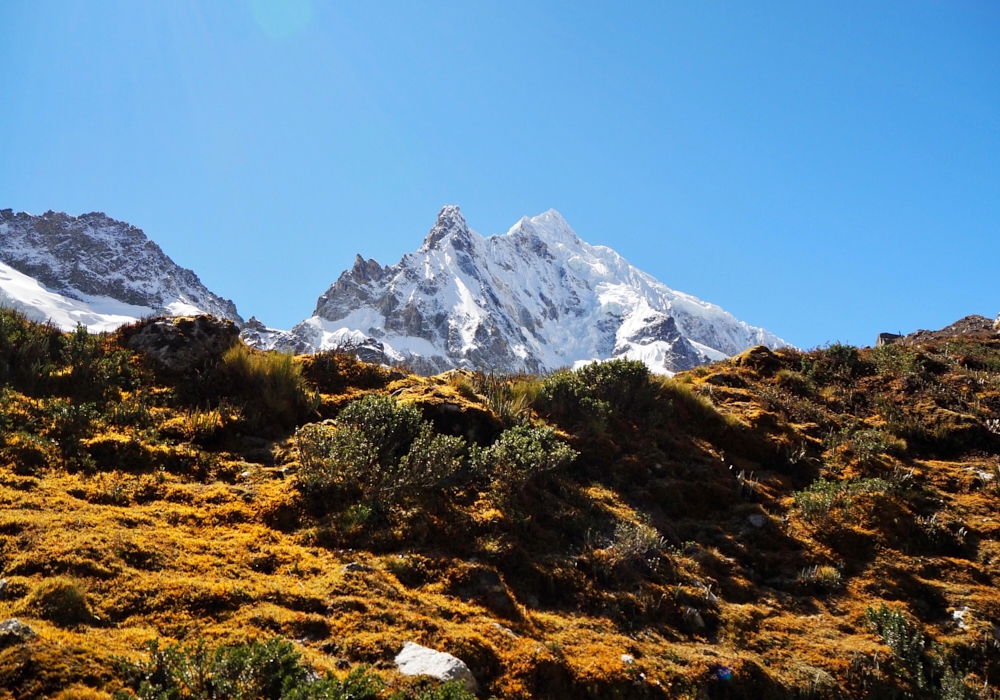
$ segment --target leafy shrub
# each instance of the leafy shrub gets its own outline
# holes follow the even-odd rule
[[[857,347],[839,343],[833,343],[826,348],[813,351],[804,356],[801,361],[803,373],[810,379],[821,384],[828,384],[832,382],[847,383],[857,378],[870,375],[874,370],[872,364],[863,359]]]
[[[106,334],[90,334],[85,326],[79,324],[76,329],[64,337],[60,355],[61,364],[66,368],[60,374],[64,392],[81,400],[103,402],[117,398],[120,391],[136,387],[139,382],[139,372],[130,362],[131,353],[120,349],[112,349],[105,346]]]
[[[910,348],[897,344],[887,344],[873,349],[870,353],[869,357],[877,373],[881,376],[905,376],[919,373],[922,369],[918,361],[917,353]]]
[[[351,402],[341,412],[335,421],[338,426],[356,428],[376,450],[376,459],[380,466],[384,468],[397,463],[407,451],[421,429],[422,416],[418,408],[411,404],[399,404],[394,398],[381,394],[369,394],[359,400]]]
[[[23,603],[25,611],[60,625],[70,626],[91,621],[93,616],[87,594],[81,583],[63,576],[44,579],[29,595]]]
[[[39,394],[51,386],[62,341],[62,333],[54,325],[33,323],[25,315],[15,310],[0,308],[0,382],[9,383],[19,390],[29,394]]]
[[[463,439],[434,433],[430,424],[421,420],[420,410],[411,405],[401,405],[389,396],[371,394],[346,406],[336,420],[303,426],[296,434],[295,441],[300,460],[299,485],[304,493],[320,503],[341,496],[359,496],[368,502],[378,505],[391,503],[417,490],[438,485],[458,471],[465,444]]]
[[[462,682],[458,681],[451,681],[440,685],[421,688],[410,689],[393,694],[389,700],[474,700],[475,695],[466,690]]]
[[[318,680],[289,641],[272,639],[264,642],[254,640],[248,644],[210,648],[202,641],[188,646],[172,645],[162,649],[156,639],[147,644],[149,660],[136,662],[117,659],[119,670],[126,682],[126,688],[115,695],[116,700],[215,700],[223,698],[227,700],[370,700],[379,696],[383,688],[382,679],[363,668],[355,669],[342,682],[330,674]]]
[[[534,406],[541,414],[567,429],[576,429],[600,434],[606,429],[610,408],[608,403],[595,397],[591,388],[584,384],[576,373],[570,371],[562,370],[545,377],[542,382],[534,401]]]
[[[471,454],[474,470],[488,479],[491,493],[500,504],[512,505],[518,494],[532,478],[568,465],[579,454],[559,439],[550,427],[515,426],[503,432],[494,444],[485,449],[474,446]]]
[[[891,651],[901,667],[904,676],[912,681],[919,687],[924,687],[925,683],[923,664],[923,656],[925,641],[922,631],[909,622],[900,610],[889,608],[883,602],[878,609],[869,606],[866,611],[866,618],[874,631]]]
[[[290,428],[306,418],[316,410],[320,398],[310,389],[303,376],[301,368],[289,354],[277,352],[261,352],[252,350],[238,343],[223,354],[219,372],[225,385],[223,389],[224,393],[242,401],[244,418],[253,429],[265,429],[273,425],[282,428]]]
[[[618,414],[631,420],[641,417],[650,407],[656,399],[657,391],[652,382],[648,366],[640,360],[615,359],[607,361],[591,363],[580,368],[576,373],[582,383],[590,389],[594,398],[605,403]]]

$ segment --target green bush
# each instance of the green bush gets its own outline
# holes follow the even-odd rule
[[[576,373],[563,369],[550,375],[543,379],[534,402],[535,409],[542,415],[568,430],[583,430],[599,434],[606,430],[610,409],[608,403],[595,397],[591,388],[584,384]]]
[[[85,326],[79,324],[74,331],[65,336],[60,354],[61,363],[66,370],[60,373],[64,393],[80,400],[102,402],[117,399],[121,390],[136,388],[139,382],[139,372],[130,362],[131,352],[119,349],[110,349],[105,346],[106,334],[90,334]]]
[[[590,389],[594,398],[607,404],[613,411],[630,420],[635,420],[643,416],[655,401],[657,393],[646,364],[639,360],[614,359],[607,361],[591,363],[580,368],[576,373],[582,383]]]
[[[310,389],[303,376],[301,368],[288,353],[254,351],[239,343],[225,352],[218,370],[223,382],[222,394],[242,402],[244,418],[252,429],[285,428],[293,427],[313,413],[319,404],[319,396]]]
[[[474,446],[471,455],[474,470],[488,480],[491,493],[500,505],[511,505],[525,485],[536,476],[564,467],[573,461],[578,453],[558,438],[554,430],[548,427],[515,426],[503,432],[496,442],[485,449]]]
[[[330,674],[317,679],[290,642],[279,639],[272,639],[264,642],[254,641],[247,644],[210,648],[202,641],[188,646],[172,645],[162,649],[156,639],[147,644],[148,660],[135,662],[117,658],[118,669],[127,687],[115,695],[115,700],[221,700],[369,700],[379,697],[384,687],[380,678],[363,668],[355,669],[342,682]]]
[[[869,362],[862,358],[860,351],[856,347],[835,342],[824,349],[815,350],[804,356],[801,360],[802,372],[810,379],[820,384],[839,383],[848,383],[857,378],[870,375],[875,371],[875,367]]]
[[[385,468],[398,463],[420,431],[422,420],[422,415],[417,407],[411,404],[400,404],[393,398],[383,394],[370,394],[359,400],[349,403],[336,418],[336,425],[357,428],[376,450],[376,458],[380,466]]]
[[[422,420],[419,410],[411,405],[400,405],[393,398],[382,395],[369,395],[346,406],[336,420],[303,426],[296,434],[295,441],[300,460],[299,488],[317,503],[324,504],[331,499],[358,497],[377,506],[391,504],[418,490],[438,486],[461,468],[460,456],[466,446],[463,439],[434,433],[431,424]]]
[[[9,383],[23,393],[35,395],[43,392],[51,387],[53,374],[57,367],[63,334],[52,324],[40,324],[30,321],[20,312],[10,309],[0,308],[0,382]]]

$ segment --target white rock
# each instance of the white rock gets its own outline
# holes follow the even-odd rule
[[[967,606],[953,611],[953,619],[958,627],[963,630],[968,630],[968,625],[963,617],[969,612],[969,608]]]
[[[621,657],[621,661],[627,665],[631,665],[635,663],[635,659],[632,655],[628,654],[622,654]]]
[[[450,654],[434,650],[412,642],[405,642],[402,650],[395,658],[395,662],[400,673],[407,675],[427,675],[444,682],[458,680],[463,682],[466,690],[474,693],[477,689],[477,684],[469,668],[464,662]]]

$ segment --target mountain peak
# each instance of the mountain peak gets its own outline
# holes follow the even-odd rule
[[[423,253],[438,248],[441,241],[449,235],[468,236],[469,230],[463,215],[457,205],[445,205],[440,211],[436,222],[424,240],[419,252]]]
[[[314,315],[287,332],[270,334],[266,347],[324,350],[362,342],[381,350],[383,363],[405,362],[418,373],[432,374],[456,367],[507,372],[542,372],[589,361],[624,357],[643,360],[656,372],[675,372],[738,353],[760,343],[775,348],[786,345],[778,336],[740,321],[718,307],[674,291],[632,266],[609,248],[583,243],[560,214],[553,209],[531,218],[525,216],[505,234],[482,239],[469,228],[457,205],[444,207],[416,254],[406,254],[398,264],[383,267],[360,256],[319,299]]]
[[[0,262],[21,276],[8,273],[0,279],[0,295],[6,295],[5,303],[16,306],[33,318],[50,319],[70,331],[80,322],[94,330],[107,330],[140,317],[155,314],[186,315],[198,313],[210,313],[243,324],[234,304],[210,292],[192,271],[176,265],[141,229],[97,211],[75,216],[50,210],[39,216],[0,209]]]

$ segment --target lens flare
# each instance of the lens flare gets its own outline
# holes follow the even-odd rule
[[[312,7],[311,0],[250,0],[250,7],[255,20],[261,28],[270,36],[276,39],[284,39],[289,37],[306,26],[312,18]]]

